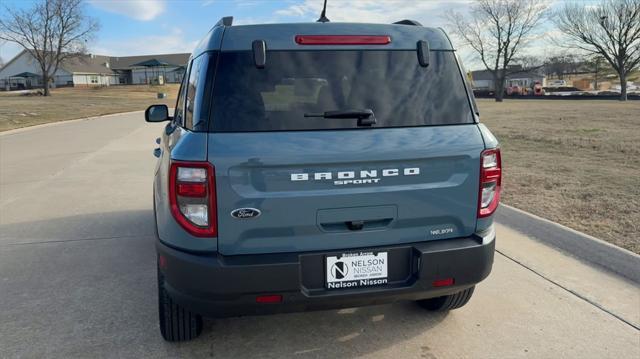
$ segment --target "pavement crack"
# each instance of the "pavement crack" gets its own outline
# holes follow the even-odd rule
[[[25,242],[7,243],[3,245],[10,246],[16,246],[37,244],[58,243],[72,242],[91,241],[103,240],[122,239],[140,239],[153,238],[153,235],[147,234],[149,235],[136,235],[120,236],[98,237],[94,237],[71,239],[49,240]]]
[[[639,331],[640,331],[640,327],[608,309],[573,290],[553,280],[541,273],[530,267],[518,260],[509,256],[497,249],[496,248],[496,252],[504,257],[509,260],[517,264],[543,279],[548,282],[562,289],[578,298],[595,307],[599,309],[605,313],[610,315],[627,325]]]

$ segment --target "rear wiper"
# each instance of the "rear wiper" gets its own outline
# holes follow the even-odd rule
[[[303,117],[318,117],[332,119],[348,119],[352,118],[358,120],[357,126],[371,126],[376,123],[376,119],[374,114],[371,109],[355,110],[349,110],[329,111],[322,113],[305,113]]]

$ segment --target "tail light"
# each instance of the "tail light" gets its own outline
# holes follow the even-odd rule
[[[182,227],[194,236],[205,237],[217,237],[217,204],[215,186],[215,176],[213,166],[206,162],[196,162],[172,161],[169,172],[169,198],[172,215]]]
[[[500,198],[501,184],[501,160],[500,149],[488,149],[482,152],[481,156],[480,185],[478,211],[478,217],[481,218],[489,216],[494,213],[498,206]]]
[[[387,35],[295,35],[295,42],[300,45],[386,45],[391,43],[391,37]]]

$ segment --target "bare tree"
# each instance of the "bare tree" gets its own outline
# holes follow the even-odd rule
[[[478,53],[483,64],[493,74],[496,101],[502,101],[504,94],[505,79],[509,71],[509,66],[522,49],[533,37],[546,12],[546,2],[537,0],[476,0],[475,4],[471,6],[469,15],[466,16],[458,12],[450,11],[446,16],[449,23],[451,32],[462,40],[465,45],[469,46]]]
[[[602,83],[602,81],[612,77],[617,76],[617,73],[610,64],[603,56],[597,54],[586,60],[584,66],[585,70],[593,74],[594,84],[594,89],[599,91],[599,87]]]
[[[547,58],[544,63],[544,69],[545,73],[548,77],[555,76],[559,79],[564,79],[565,75],[575,74],[579,71],[580,66],[584,64],[584,61],[574,54],[562,53]]]
[[[86,52],[86,43],[98,28],[98,23],[84,14],[81,0],[41,0],[30,8],[24,9],[5,7],[6,15],[0,18],[0,38],[21,45],[38,63],[41,71],[44,95],[49,96],[49,83],[63,61],[71,57],[78,56]]]
[[[576,3],[569,3],[555,13],[553,18],[556,25],[569,39],[569,46],[595,54],[599,54],[607,60],[617,73],[620,80],[621,92],[620,101],[627,101],[627,75],[640,64],[640,0],[603,0],[599,5],[589,7]]]
[[[528,55],[527,55],[516,58],[511,59],[515,65],[520,65],[523,71],[535,71],[541,69],[544,65],[544,61],[541,57]]]

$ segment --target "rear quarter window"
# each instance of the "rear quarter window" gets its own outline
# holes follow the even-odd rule
[[[453,53],[449,51],[432,51],[429,68],[419,67],[416,51],[360,51],[356,50],[332,51],[268,51],[266,67],[260,70],[254,66],[252,53],[248,51],[220,52],[213,93],[213,113],[210,130],[216,132],[273,131],[353,129],[358,128],[356,119],[329,119],[304,117],[305,113],[321,113],[327,111],[362,109],[372,109],[377,120],[376,128],[446,125],[473,123],[473,118],[467,94]]]
[[[212,83],[209,79],[214,77],[215,64],[218,53],[213,52],[211,53],[205,53],[193,59],[191,63],[186,82],[184,84],[186,95],[184,113],[184,127],[190,130],[201,131],[207,131],[209,114],[210,102]]]

